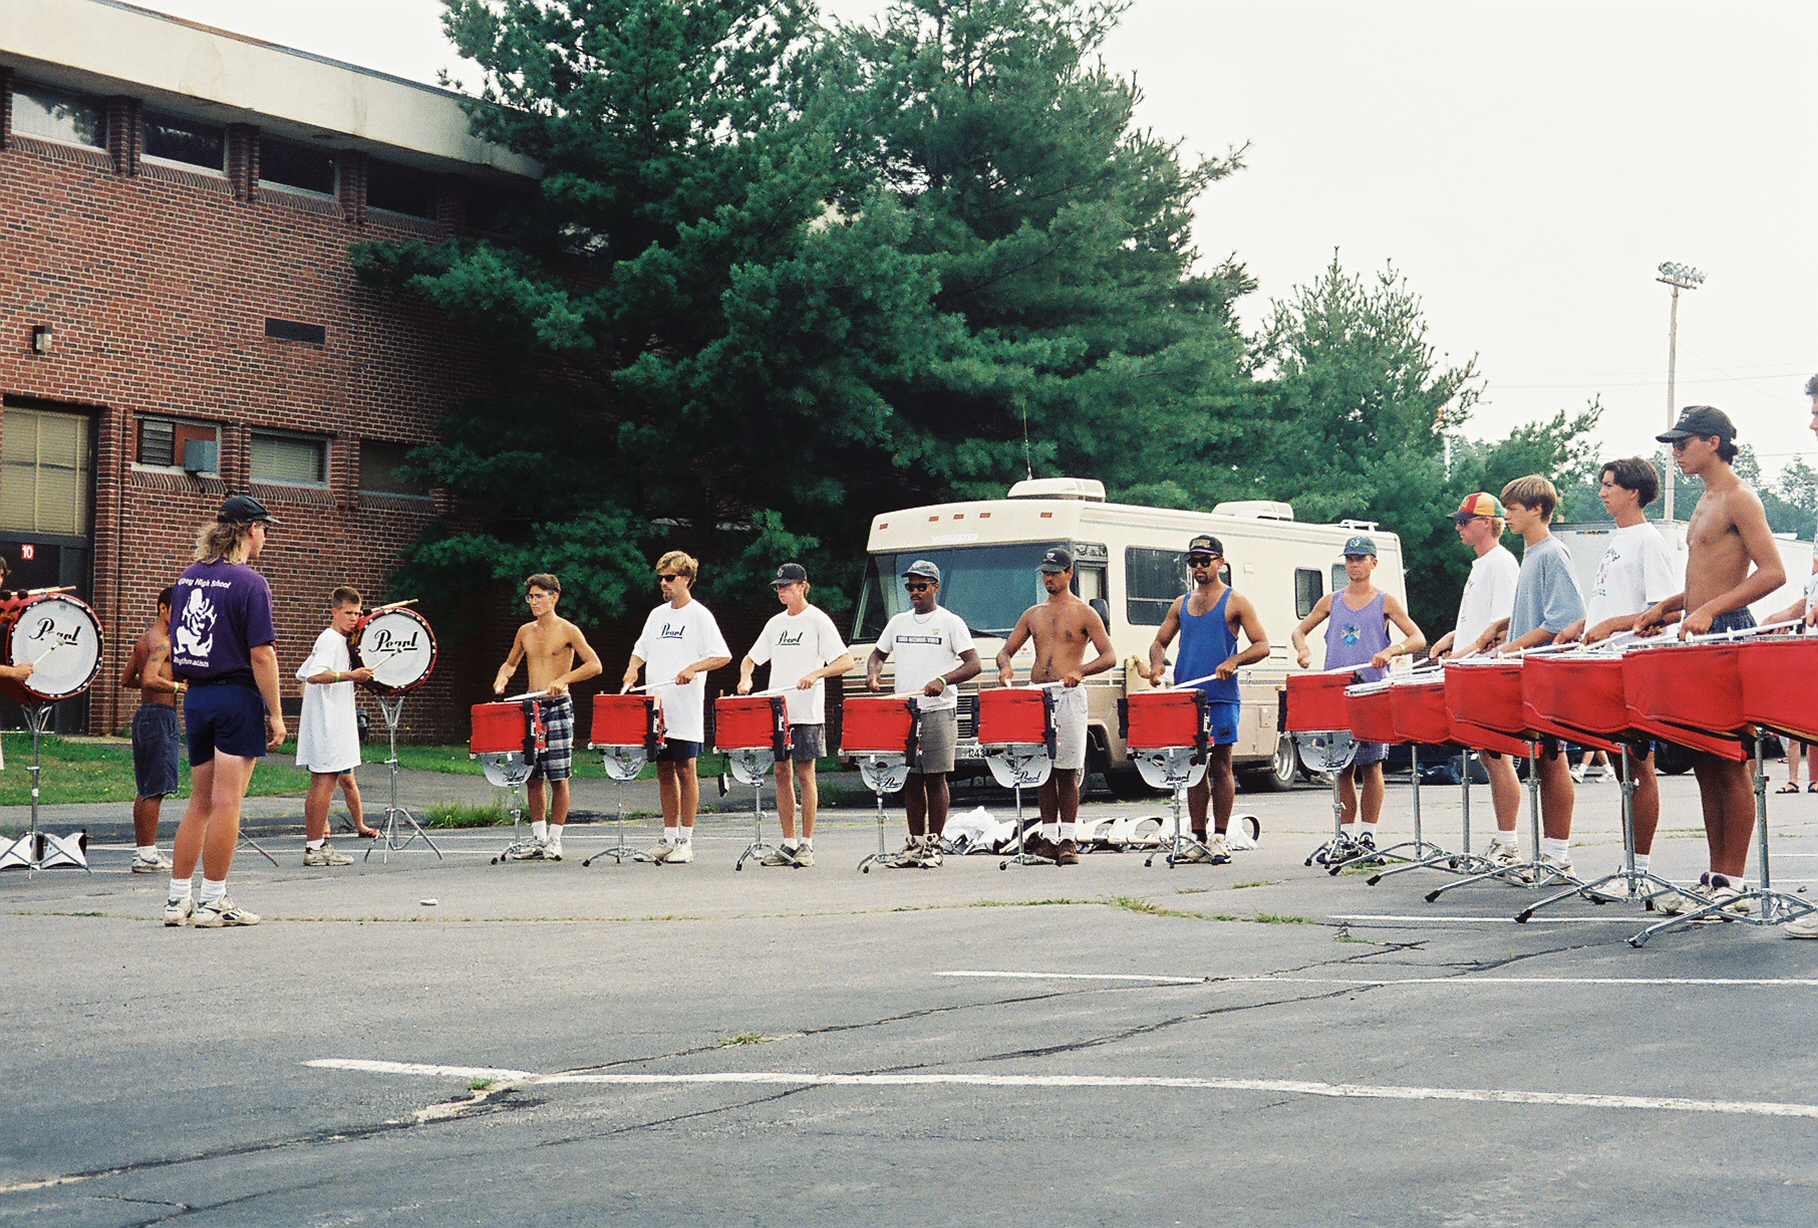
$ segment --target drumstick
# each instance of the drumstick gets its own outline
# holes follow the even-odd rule
[[[70,586],[29,589],[25,591],[24,595],[29,596],[75,592],[75,587]]]
[[[378,606],[368,611],[368,616],[395,609],[415,605],[419,599],[412,598]]]
[[[32,663],[34,666],[40,663],[61,646],[63,646],[59,643],[54,642],[46,648],[44,652],[34,659]]]
[[[517,702],[526,699],[547,697],[552,693],[547,690],[542,690],[523,693],[518,695],[503,698],[495,701],[504,703]]]
[[[1750,637],[1789,627],[1803,626],[1803,619],[1793,619],[1723,632],[1714,632],[1689,637],[1679,642],[1686,643],[1700,643],[1731,640]]]

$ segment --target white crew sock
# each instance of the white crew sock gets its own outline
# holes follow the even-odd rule
[[[158,851],[156,845],[137,846],[137,856],[142,860],[154,860],[158,855]]]
[[[326,842],[325,838],[321,839],[312,839],[306,841],[306,848],[312,850],[321,848]]]
[[[1060,823],[1042,822],[1040,826],[1041,837],[1051,843],[1057,843],[1060,837]]]
[[[549,826],[549,831],[548,842],[553,845],[560,846],[564,830],[564,825],[551,823]]]
[[[693,828],[691,825],[679,828],[680,843],[687,844],[692,842]]]
[[[545,842],[548,838],[548,825],[546,821],[533,821],[532,826],[531,824],[533,839],[539,842]]]
[[[192,880],[172,878],[169,891],[169,898],[173,900],[189,899],[192,895]]]
[[[787,837],[782,840],[782,848],[793,851],[798,847],[798,840],[794,837]]]
[[[812,837],[804,836],[799,839],[799,847],[805,849],[812,849]]]
[[[211,880],[204,877],[199,897],[199,903],[205,906],[221,899],[226,895],[226,880]]]
[[[1543,855],[1547,859],[1557,861],[1566,859],[1569,855],[1570,839],[1557,839],[1544,836],[1541,842]]]
[[[1355,839],[1357,835],[1357,829],[1358,825],[1355,821],[1341,824],[1341,834],[1348,839]]]
[[[1651,856],[1650,854],[1644,854],[1638,853],[1634,855],[1634,868],[1637,873],[1645,873],[1649,871]]]
[[[1500,829],[1496,832],[1495,841],[1512,848],[1519,848],[1519,836],[1516,828]]]
[[[672,847],[680,844],[680,831],[679,827],[669,826],[664,827],[663,842]]]
[[[1077,824],[1072,822],[1063,822],[1058,825],[1059,839],[1063,841],[1071,841],[1076,839],[1077,829]]]

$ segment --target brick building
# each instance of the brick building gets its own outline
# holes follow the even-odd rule
[[[358,284],[350,268],[350,244],[476,231],[538,168],[473,136],[454,94],[104,0],[0,0],[0,547],[20,587],[70,584],[97,609],[107,636],[102,670],[88,697],[60,705],[58,728],[102,733],[122,727],[138,699],[113,685],[158,593],[190,560],[195,531],[229,490],[254,493],[283,521],[258,565],[275,588],[283,689],[323,625],[328,589],[341,582],[378,595],[402,548],[447,509],[436,492],[413,489],[396,472],[405,450],[427,440],[450,405],[486,387],[487,343],[418,303]],[[415,737],[464,738],[464,703],[504,654],[449,653],[445,644],[436,679],[405,712]]]

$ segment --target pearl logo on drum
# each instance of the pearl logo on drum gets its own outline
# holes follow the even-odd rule
[[[370,652],[379,655],[394,655],[416,651],[419,646],[418,634],[414,632],[407,637],[394,637],[388,629],[380,629],[376,634]]]
[[[35,631],[26,638],[32,641],[40,641],[52,636],[58,645],[74,645],[80,643],[81,627],[75,627],[66,632],[58,630],[54,618],[46,617],[39,620]]]

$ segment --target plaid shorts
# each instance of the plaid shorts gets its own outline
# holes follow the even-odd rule
[[[545,750],[538,757],[531,774],[532,779],[541,776],[553,782],[570,779],[572,772],[574,726],[575,718],[573,701],[569,695],[537,700],[545,728]]]

